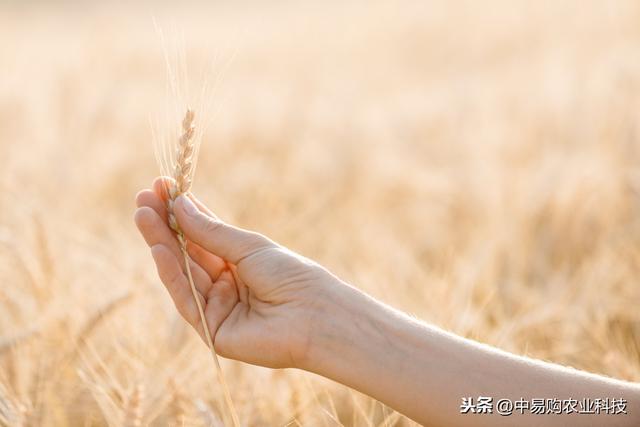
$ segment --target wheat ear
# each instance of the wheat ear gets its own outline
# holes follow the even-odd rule
[[[123,415],[122,426],[127,427],[141,427],[143,418],[142,409],[142,401],[144,397],[144,388],[142,384],[137,384],[130,393],[124,408]]]
[[[207,344],[210,350],[215,364],[217,377],[222,388],[227,407],[235,427],[240,427],[240,423],[227,386],[213,343],[206,317],[192,277],[187,249],[187,242],[176,220],[173,210],[173,206],[176,198],[190,190],[192,182],[196,149],[194,141],[195,127],[194,121],[195,113],[188,108],[182,122],[182,133],[178,140],[173,171],[174,184],[169,188],[168,210],[169,225],[176,234],[184,261],[185,269],[193,297],[196,303]]]

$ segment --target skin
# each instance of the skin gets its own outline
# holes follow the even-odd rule
[[[429,426],[612,426],[640,426],[640,386],[514,355],[449,333],[418,321],[379,302],[342,281],[320,265],[279,245],[266,237],[223,222],[191,194],[177,199],[174,210],[177,220],[187,239],[193,277],[201,299],[216,351],[222,356],[270,368],[300,368],[330,378],[371,396],[422,424]],[[165,185],[159,177],[150,190],[142,190],[136,198],[135,222],[151,251],[159,275],[181,315],[203,336],[202,326],[185,273],[182,258],[176,239],[167,224]],[[530,413],[501,416],[497,414],[460,414],[462,397],[492,396],[495,400],[506,398],[513,400],[539,398],[551,399],[614,398],[627,400],[626,414],[616,415],[607,414],[535,415]]]

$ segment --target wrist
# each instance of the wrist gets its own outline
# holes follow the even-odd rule
[[[336,371],[343,369],[341,364],[348,363],[364,350],[362,345],[372,345],[374,340],[372,327],[375,323],[375,319],[369,318],[377,311],[369,306],[374,303],[372,299],[356,289],[333,277],[313,299],[310,310],[308,333],[303,352],[302,351],[295,367],[335,379]]]
[[[339,282],[322,298],[318,298],[315,320],[310,329],[311,338],[306,355],[298,367],[331,379],[377,399],[416,419],[425,403],[414,396],[419,395],[426,397],[430,395],[429,368],[437,365],[436,354],[431,343],[433,334],[431,329],[348,285]]]

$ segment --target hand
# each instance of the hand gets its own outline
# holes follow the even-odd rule
[[[216,352],[222,356],[266,367],[299,367],[307,355],[315,319],[322,311],[321,306],[331,288],[340,285],[340,281],[319,265],[277,244],[260,234],[244,230],[222,222],[190,193],[178,198],[174,206],[174,214],[186,237],[192,275],[201,300]],[[159,178],[154,182],[153,189],[141,191],[136,198],[135,222],[150,248],[159,275],[181,315],[204,337],[202,324],[185,272],[184,260],[177,241],[167,222],[165,183]]]

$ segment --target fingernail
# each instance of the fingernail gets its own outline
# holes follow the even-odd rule
[[[190,198],[183,194],[177,198],[181,200],[182,206],[185,212],[188,216],[194,217],[198,216],[199,212],[197,208]]]

